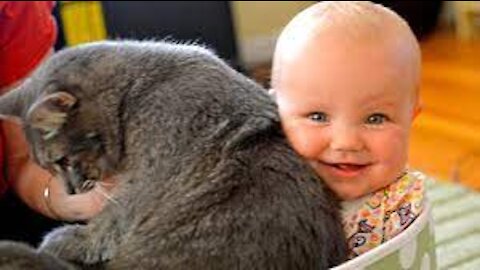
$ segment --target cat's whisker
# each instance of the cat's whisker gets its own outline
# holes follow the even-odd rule
[[[115,183],[111,183],[98,181],[97,183],[96,181],[96,184],[101,186],[104,187],[111,187],[116,185]]]
[[[105,197],[107,200],[113,203],[118,206],[121,206],[121,204],[104,190],[103,186],[98,182],[97,183],[97,187],[99,188],[94,189],[94,191]]]

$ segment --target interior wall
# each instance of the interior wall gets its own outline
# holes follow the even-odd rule
[[[270,62],[277,36],[283,28],[295,15],[315,2],[316,1],[232,1],[232,12],[238,47],[240,55],[247,67],[261,63]]]

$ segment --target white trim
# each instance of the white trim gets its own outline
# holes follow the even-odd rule
[[[340,265],[330,269],[336,270],[363,269],[371,265],[394,252],[399,250],[401,247],[405,246],[408,242],[417,237],[420,232],[427,226],[430,220],[431,210],[430,204],[428,200],[425,200],[425,206],[424,210],[420,216],[409,226],[400,234],[381,245],[363,254]]]

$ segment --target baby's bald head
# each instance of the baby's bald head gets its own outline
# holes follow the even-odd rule
[[[296,151],[309,162],[317,173],[340,198],[348,200],[359,198],[389,185],[401,174],[408,159],[408,142],[412,122],[419,110],[417,93],[420,69],[420,50],[415,37],[405,21],[393,12],[381,6],[368,2],[321,2],[303,11],[288,24],[278,40],[273,64],[272,85],[283,129],[289,142]]]
[[[301,58],[310,57],[308,54],[313,51],[323,50],[323,54],[332,50],[347,48],[347,49],[364,47],[370,50],[384,51],[387,56],[401,67],[407,69],[415,89],[418,88],[421,59],[419,45],[413,33],[407,23],[394,12],[380,5],[364,1],[353,2],[343,1],[323,1],[308,8],[300,13],[285,27],[277,42],[274,56],[272,78],[272,87],[280,92],[279,81],[283,72],[288,72],[290,68],[295,69],[295,65],[301,62]]]

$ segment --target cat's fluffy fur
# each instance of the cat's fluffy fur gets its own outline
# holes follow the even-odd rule
[[[0,243],[0,269],[28,260],[37,269],[53,269],[54,260],[58,269],[78,267],[109,269],[322,269],[342,262],[345,257],[345,242],[338,212],[338,201],[311,169],[288,145],[282,131],[274,102],[264,89],[229,67],[211,52],[198,46],[155,42],[122,41],[95,43],[65,50],[55,55],[18,89],[0,98],[0,114],[21,119],[35,159],[40,165],[61,175],[72,191],[82,191],[86,180],[112,174],[119,182],[112,200],[98,216],[85,225],[69,225],[55,230],[46,237],[38,253],[13,243]]]

